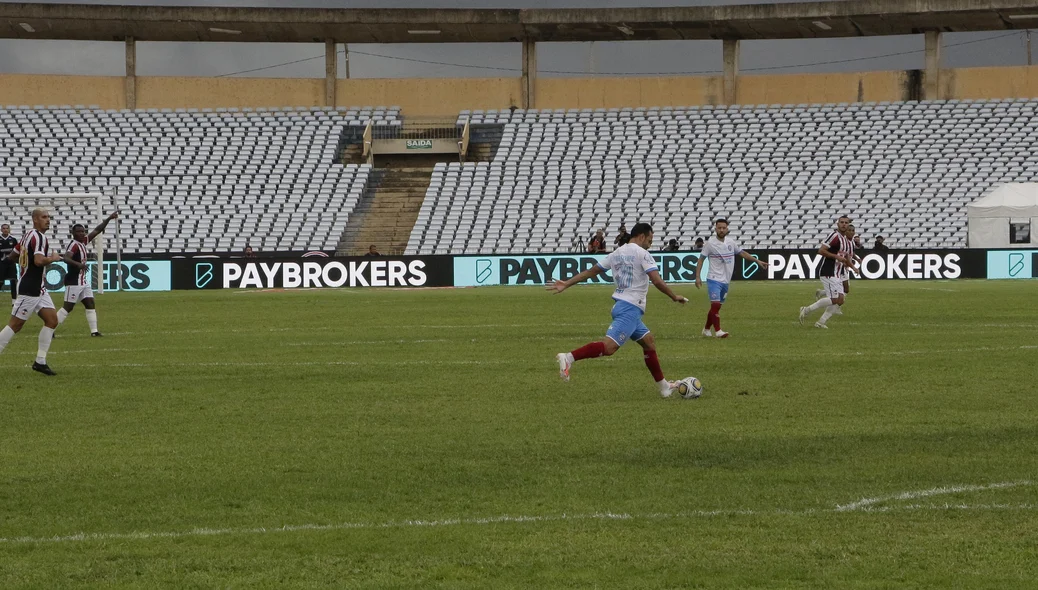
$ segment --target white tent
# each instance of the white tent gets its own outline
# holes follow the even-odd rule
[[[968,205],[968,248],[1010,248],[1028,247],[1038,245],[1038,201],[1038,183],[1020,183],[1018,184],[1005,184],[992,189],[987,195]]]

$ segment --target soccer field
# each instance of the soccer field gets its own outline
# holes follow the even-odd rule
[[[102,338],[89,338],[81,307],[59,329],[48,360],[59,376],[48,379],[29,370],[41,321],[34,317],[0,357],[0,587],[467,588],[777,588],[1026,588],[1038,580],[1038,439],[1036,282],[858,282],[828,331],[796,324],[798,307],[811,301],[816,282],[735,283],[721,315],[727,341],[699,337],[708,307],[705,290],[676,286],[693,301],[684,308],[651,291],[645,321],[653,332],[668,379],[695,375],[706,387],[700,400],[660,399],[636,345],[624,346],[614,357],[577,362],[571,383],[561,383],[553,355],[601,338],[609,321],[610,289],[585,285],[555,296],[538,289],[245,291],[106,294],[97,298]]]

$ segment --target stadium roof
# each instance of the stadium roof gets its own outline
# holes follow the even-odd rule
[[[1032,0],[855,0],[818,2],[658,8],[550,9],[347,9],[138,6],[23,3],[0,3],[0,38],[118,41],[131,37],[143,41],[323,42],[326,38],[346,43],[513,42],[528,39],[539,42],[566,42],[650,40],[773,39],[868,36],[914,34],[929,30],[951,32],[1025,29],[1038,24],[1038,5]]]

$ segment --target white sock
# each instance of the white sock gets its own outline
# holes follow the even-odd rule
[[[811,312],[827,307],[832,304],[832,300],[829,298],[822,298],[817,301],[806,309]]]
[[[42,364],[46,364],[46,358],[53,336],[55,329],[44,326],[41,330],[38,339],[38,350],[36,360],[37,363]]]
[[[97,314],[96,309],[86,309],[85,313],[88,325],[91,333],[94,333],[98,331],[97,320]]]
[[[656,382],[660,392],[665,395],[670,393],[671,389],[670,383],[665,379]]]
[[[64,321],[68,317],[69,313],[66,309],[62,308],[57,312],[58,325],[60,326]]]
[[[8,326],[5,326],[0,332],[0,353],[4,350],[16,333]]]
[[[837,305],[835,310],[833,311],[833,315],[843,316],[842,310],[842,306]]]

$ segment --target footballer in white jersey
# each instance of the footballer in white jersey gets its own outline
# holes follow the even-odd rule
[[[648,251],[653,239],[652,226],[639,222],[631,230],[629,242],[608,255],[602,262],[565,281],[557,280],[546,288],[554,293],[561,293],[571,286],[610,271],[616,287],[612,297],[615,302],[612,309],[612,321],[602,341],[592,342],[572,351],[556,355],[562,380],[569,381],[571,367],[575,361],[612,355],[628,340],[636,341],[643,349],[645,363],[656,383],[659,393],[664,397],[669,397],[675,385],[666,380],[660,367],[653,335],[641,320],[645,310],[649,283],[674,301],[683,304],[687,302],[687,298],[675,294],[660,276],[655,262]]]
[[[748,253],[733,238],[728,237],[729,225],[726,219],[718,219],[715,223],[715,233],[703,246],[696,272],[696,287],[701,289],[702,283],[703,267],[708,265],[707,280],[708,291],[711,305],[703,332],[704,337],[727,338],[730,334],[721,330],[719,312],[726,299],[737,256],[757,264],[766,269],[769,265]]]

